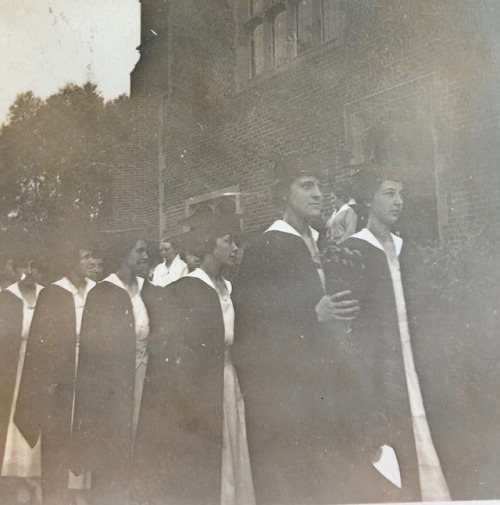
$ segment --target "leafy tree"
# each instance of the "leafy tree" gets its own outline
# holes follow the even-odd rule
[[[129,100],[123,96],[111,102],[105,102],[94,84],[88,83],[82,86],[69,84],[44,101],[29,92],[19,95],[11,107],[6,122],[0,130],[0,227],[4,232],[13,231],[42,239],[71,226],[90,225],[106,218],[110,195],[112,170],[121,163],[121,147],[126,144],[130,129]]]

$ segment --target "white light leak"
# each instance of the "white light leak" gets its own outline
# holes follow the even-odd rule
[[[18,94],[31,90],[43,100],[68,83],[83,85],[88,78],[95,82],[106,100],[112,99],[121,94],[129,93],[131,72],[139,57],[137,47],[140,43],[140,0],[79,0],[69,2],[65,0],[0,0],[0,76],[0,124],[4,121],[8,109]]]

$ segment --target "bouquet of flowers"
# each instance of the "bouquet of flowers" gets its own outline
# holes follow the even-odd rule
[[[352,295],[347,296],[350,299],[356,299],[360,300],[363,296],[365,283],[365,268],[360,251],[351,249],[341,244],[330,243],[321,253],[321,263],[325,276],[325,288],[326,294],[330,295],[344,291],[351,291]]]

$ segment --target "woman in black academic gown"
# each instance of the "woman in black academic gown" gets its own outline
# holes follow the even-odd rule
[[[18,493],[31,493],[30,487],[34,485],[38,488],[39,484],[31,479],[18,479],[28,477],[38,477],[40,473],[40,444],[32,449],[12,421],[18,394],[20,381],[23,374],[26,348],[35,307],[43,287],[38,283],[43,275],[40,264],[29,255],[21,253],[15,259],[12,266],[19,280],[5,288],[0,294],[0,463],[2,474],[0,481],[0,501],[10,502],[13,498],[6,495],[16,487]]]
[[[68,494],[69,451],[77,353],[77,345],[80,332],[83,310],[88,292],[95,286],[95,282],[86,278],[91,254],[91,246],[84,240],[79,239],[62,243],[58,250],[59,268],[65,275],[41,291],[35,312],[29,338],[25,363],[14,420],[21,432],[32,447],[36,444],[41,433],[43,447],[42,456],[42,478],[44,503],[49,504],[69,501]]]
[[[293,152],[276,163],[273,187],[274,201],[283,209],[283,218],[274,222],[244,253],[235,287],[235,304],[237,315],[237,337],[235,341],[235,365],[238,371],[247,414],[248,439],[257,503],[330,503],[336,500],[344,479],[337,470],[344,464],[337,457],[335,444],[338,440],[332,404],[336,386],[333,380],[327,335],[323,328],[337,319],[352,318],[357,312],[357,301],[348,299],[349,291],[325,296],[319,259],[318,232],[310,226],[321,216],[322,200],[318,162],[313,156]]]
[[[352,324],[350,335],[344,337],[350,352],[346,366],[350,367],[357,383],[356,395],[341,405],[343,412],[356,412],[360,452],[358,471],[357,501],[445,501],[450,499],[445,469],[440,458],[446,451],[446,443],[439,446],[434,418],[441,412],[441,422],[445,421],[446,409],[442,398],[448,398],[446,394],[437,395],[438,403],[430,401],[441,388],[443,394],[447,390],[433,381],[429,371],[429,363],[436,353],[441,353],[440,345],[419,329],[425,316],[418,311],[416,281],[422,262],[417,263],[406,240],[392,233],[393,227],[400,218],[403,207],[403,185],[394,168],[384,166],[368,167],[358,176],[357,187],[358,199],[369,208],[367,226],[344,242],[345,247],[359,252],[363,268],[352,273],[351,280],[354,294],[360,301],[360,314]],[[445,422],[450,440],[454,437],[454,422]]]
[[[109,260],[115,263],[114,272],[104,279],[89,293],[84,311],[80,341],[80,353],[76,384],[72,450],[72,469],[76,476],[87,470],[91,473],[91,494],[96,502],[106,504],[125,503],[127,498],[135,425],[138,413],[147,356],[146,349],[147,338],[155,327],[155,308],[158,290],[141,277],[149,268],[149,258],[146,241],[141,239],[139,230],[108,233],[105,240],[111,244],[107,251]]]
[[[234,311],[231,299],[231,284],[222,275],[222,268],[234,266],[238,251],[234,236],[238,232],[239,223],[235,216],[209,214],[192,223],[191,244],[187,249],[201,259],[201,266],[183,278],[165,288],[165,305],[168,333],[154,336],[149,353],[151,358],[138,428],[134,465],[135,493],[139,502],[187,504],[253,504],[254,498],[246,438],[243,404],[231,359],[231,350],[234,334]]]

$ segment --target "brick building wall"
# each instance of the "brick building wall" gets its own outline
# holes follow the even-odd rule
[[[269,193],[274,155],[297,151],[315,152],[324,174],[325,216],[331,211],[329,196],[331,185],[350,178],[360,163],[374,159],[386,159],[406,167],[408,178],[407,227],[425,239],[426,232],[451,244],[460,244],[488,225],[488,220],[498,212],[498,172],[496,168],[499,118],[498,102],[498,50],[494,38],[500,7],[494,0],[455,0],[402,2],[398,0],[342,1],[343,29],[341,38],[310,50],[275,69],[249,79],[240,57],[248,50],[248,39],[240,28],[241,16],[234,8],[242,3],[225,0],[182,0],[170,9],[168,51],[144,52],[135,76],[158,88],[153,95],[144,95],[141,129],[158,143],[158,158],[142,159],[149,174],[148,194],[159,179],[160,228],[169,234],[179,231],[177,223],[186,213],[188,199],[238,185],[246,230],[261,230],[280,214],[270,202]],[[168,84],[157,75],[157,66],[168,66]]]
[[[168,48],[168,14],[169,4],[164,0],[141,0],[141,44],[139,48],[141,57],[131,75],[131,130],[130,143],[123,147],[123,162],[113,176],[113,226],[117,228],[129,228],[146,227],[151,238],[158,239],[159,227],[159,195],[160,187],[159,178],[160,154],[161,106],[164,96],[168,89],[168,60],[165,56]]]

